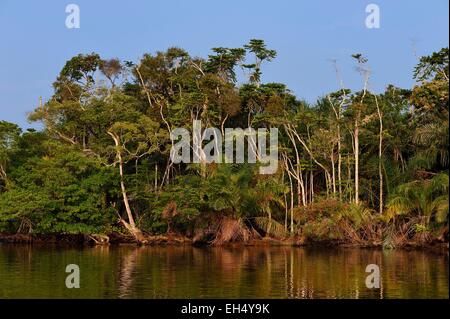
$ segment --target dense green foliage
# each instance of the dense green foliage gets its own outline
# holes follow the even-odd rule
[[[320,98],[313,106],[299,99],[282,83],[261,83],[263,65],[276,58],[276,51],[268,49],[263,40],[253,40],[241,48],[214,48],[208,59],[194,58],[180,48],[145,55],[137,63],[115,59],[104,60],[95,53],[75,56],[67,62],[54,84],[54,96],[30,113],[30,120],[43,122],[43,132],[31,130],[24,132],[14,124],[0,121],[0,230],[5,232],[106,234],[128,230],[140,242],[147,234],[176,233],[215,242],[247,239],[258,234],[281,238],[291,237],[314,240],[337,240],[346,242],[398,244],[417,239],[428,241],[439,236],[448,224],[448,74],[448,48],[421,59],[413,73],[417,84],[411,89],[402,89],[390,85],[381,94],[371,93],[369,61],[360,54],[353,55],[362,78],[361,91],[353,92],[343,87]],[[192,130],[193,120],[202,120],[204,127],[231,128],[279,128],[279,169],[272,175],[258,175],[258,164],[173,164],[169,157],[171,146],[170,134],[176,126]],[[237,84],[237,72],[241,66],[249,83]]]

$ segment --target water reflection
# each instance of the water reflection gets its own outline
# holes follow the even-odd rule
[[[126,252],[121,259],[119,270],[119,298],[124,298],[129,296],[132,290],[133,276],[134,270],[135,272],[136,263],[138,255],[138,248],[133,248],[129,250],[131,251]]]
[[[433,254],[422,251],[386,251],[367,249],[316,249],[281,247],[204,248],[186,247],[99,247],[79,249],[42,248],[20,245],[0,245],[0,298],[196,298],[448,298],[448,254]],[[67,289],[64,284],[66,274],[64,270],[68,263],[79,264],[81,272],[81,289]],[[381,271],[380,289],[368,289],[365,285],[366,276],[365,269],[368,264],[377,264]]]

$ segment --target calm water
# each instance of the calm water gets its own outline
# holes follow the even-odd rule
[[[448,254],[441,255],[416,251],[388,251],[361,249],[315,249],[285,247],[259,248],[254,247],[230,248],[156,247],[129,247],[57,248],[41,248],[24,245],[0,245],[0,298],[449,298],[448,276]],[[381,289],[368,289],[365,285],[365,267],[370,263],[381,266]],[[65,267],[69,264],[76,264],[80,266],[81,289],[66,289],[65,284]]]

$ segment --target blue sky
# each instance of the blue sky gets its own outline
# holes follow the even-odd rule
[[[97,52],[104,58],[117,57],[121,59],[137,61],[145,52],[153,52],[173,46],[179,46],[189,51],[192,55],[206,57],[213,46],[240,47],[252,38],[263,38],[270,48],[278,51],[277,59],[263,67],[263,81],[284,82],[299,97],[312,102],[325,93],[339,88],[330,60],[337,58],[346,87],[360,89],[361,80],[354,68],[350,55],[357,52],[365,53],[373,71],[371,86],[374,91],[381,91],[388,83],[407,88],[413,85],[412,70],[417,61],[414,50],[418,56],[428,54],[448,45],[449,0],[343,0],[339,1],[323,0],[271,0],[229,0],[225,1],[199,0],[146,1],[140,0],[118,1],[52,0],[29,1],[17,0],[0,0],[0,119],[17,123],[24,128],[33,126],[26,121],[26,114],[36,106],[40,95],[47,100],[52,94],[52,83],[67,60],[79,53]],[[365,9],[370,2],[380,6],[381,24],[380,29],[368,29],[365,25],[366,14]],[[80,6],[81,29],[67,29],[65,7],[72,2]]]

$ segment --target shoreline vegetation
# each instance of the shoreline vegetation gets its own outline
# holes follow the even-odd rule
[[[331,240],[317,242],[315,241],[305,241],[305,239],[292,237],[279,239],[268,237],[250,239],[246,241],[227,242],[214,246],[207,242],[195,242],[193,239],[175,234],[150,235],[146,237],[146,241],[144,244],[137,242],[133,236],[122,234],[67,234],[12,234],[0,233],[0,244],[27,244],[41,246],[46,246],[50,245],[60,247],[79,247],[84,246],[91,247],[99,245],[109,245],[113,246],[130,245],[134,246],[138,245],[145,246],[184,246],[207,247],[233,247],[237,248],[247,246],[263,246],[267,247],[278,246],[303,247],[318,247],[329,248],[333,247],[350,248],[383,248],[383,244],[381,241],[375,242],[357,243],[341,241]],[[444,252],[448,254],[449,243],[441,238],[426,243],[417,241],[408,241],[396,249],[423,249],[438,252]]]
[[[0,242],[117,244],[128,243],[143,245],[315,245],[395,248],[410,247],[448,247],[449,82],[448,47],[421,58],[413,72],[414,88],[406,89],[388,85],[383,93],[371,91],[371,71],[369,60],[358,52],[350,57],[361,77],[361,90],[353,91],[346,88],[337,61],[331,63],[331,74],[337,78],[337,90],[324,95],[312,104],[298,98],[282,83],[262,83],[262,68],[278,55],[261,40],[254,39],[240,48],[214,48],[207,58],[193,57],[183,49],[175,48],[144,55],[138,62],[103,59],[97,53],[80,54],[68,60],[53,84],[55,94],[44,102],[40,97],[38,106],[29,115],[29,121],[42,123],[43,130],[22,130],[16,124],[0,121]],[[278,165],[275,174],[258,174],[263,162],[251,137],[244,136],[246,158],[255,157],[258,163],[208,163],[203,147],[196,163],[173,163],[170,155],[173,145],[172,132],[178,127],[192,132],[195,121],[202,121],[206,127],[217,127],[224,137],[225,128],[261,128],[278,130]],[[205,139],[199,145],[211,142]]]

